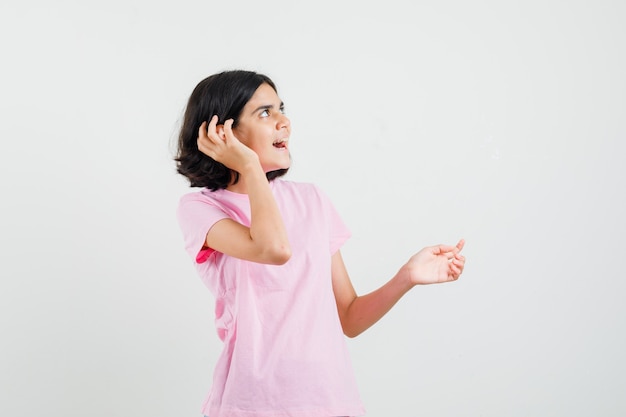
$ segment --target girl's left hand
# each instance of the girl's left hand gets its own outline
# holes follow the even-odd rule
[[[407,274],[411,285],[420,285],[449,282],[457,280],[463,271],[465,263],[465,258],[460,253],[464,246],[465,242],[462,238],[456,246],[438,245],[424,248],[410,258],[403,268]]]

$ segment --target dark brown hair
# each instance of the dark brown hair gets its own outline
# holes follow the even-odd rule
[[[175,159],[178,173],[186,177],[192,187],[206,187],[212,190],[225,189],[229,184],[238,182],[239,174],[201,152],[197,147],[198,131],[202,123],[210,120],[213,115],[218,115],[218,124],[222,124],[229,119],[234,119],[233,127],[237,126],[239,117],[244,107],[261,84],[265,83],[269,85],[277,92],[276,86],[269,77],[252,71],[234,70],[211,75],[200,82],[193,91],[188,101],[178,139],[178,150]],[[288,169],[281,169],[265,173],[269,181],[287,173]]]

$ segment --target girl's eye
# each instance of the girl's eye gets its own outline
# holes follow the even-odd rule
[[[261,118],[266,118],[270,116],[270,109],[263,109],[259,114]],[[280,106],[279,111],[281,114],[285,114],[285,108]]]

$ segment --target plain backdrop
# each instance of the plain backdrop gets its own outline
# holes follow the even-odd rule
[[[264,72],[276,82],[293,125],[290,180],[314,182],[328,193],[354,235],[342,250],[356,290],[363,294],[386,282],[410,256],[424,246],[466,239],[467,268],[459,282],[413,289],[381,322],[348,343],[368,416],[622,416],[626,414],[626,323],[624,258],[626,161],[626,3],[619,1],[383,1],[246,2],[113,0],[107,1],[9,1],[0,4],[0,139],[1,214],[0,219],[0,416],[111,417],[198,417],[221,346],[213,328],[213,302],[185,251],[174,213],[180,196],[194,190],[175,172],[174,157],[177,130],[187,98],[199,80],[221,70],[241,68]]]

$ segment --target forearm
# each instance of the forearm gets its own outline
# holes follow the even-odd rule
[[[349,337],[355,337],[373,325],[380,319],[398,302],[400,298],[410,290],[413,286],[407,278],[406,274],[403,267],[394,277],[381,287],[374,291],[365,295],[355,297],[343,315],[342,324],[344,333]]]
[[[258,166],[251,164],[246,170],[241,179],[245,184],[250,203],[251,212],[250,235],[251,239],[263,254],[262,257],[267,259],[272,263],[283,264],[291,257],[291,250],[283,220],[265,174],[262,169]]]
[[[397,302],[400,298],[416,285],[434,284],[455,281],[462,273],[465,263],[465,257],[459,253],[464,247],[465,242],[462,238],[456,246],[438,245],[424,248],[410,258],[408,262],[402,266],[396,275],[384,285],[378,289],[364,296],[357,296],[347,273],[339,250],[332,256],[332,272],[333,288],[339,316],[344,333],[350,337],[355,337],[370,327],[386,314]]]

